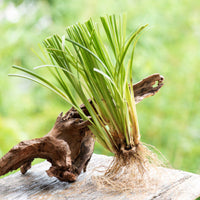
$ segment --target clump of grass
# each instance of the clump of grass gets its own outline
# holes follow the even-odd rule
[[[49,57],[46,64],[35,68],[47,68],[55,79],[57,84],[54,84],[50,81],[34,72],[22,67],[14,66],[13,67],[28,74],[28,75],[14,75],[32,80],[50,89],[69,103],[78,111],[83,119],[91,122],[90,128],[101,145],[115,155],[111,165],[104,175],[104,176],[98,179],[100,183],[112,185],[121,189],[127,187],[126,181],[131,189],[139,174],[143,174],[150,164],[154,163],[156,159],[154,155],[140,142],[140,135],[133,90],[132,86],[133,78],[133,62],[135,47],[138,40],[143,30],[147,25],[140,27],[127,37],[126,34],[126,15],[118,16],[113,15],[100,18],[100,24],[95,24],[91,19],[85,23],[79,23],[66,28],[67,36],[59,37],[58,35],[54,35],[48,38],[43,42],[45,50]],[[80,100],[84,103],[92,118],[88,118],[79,107]],[[92,105],[88,101],[89,97],[92,101]],[[107,40],[105,43],[104,38]]]

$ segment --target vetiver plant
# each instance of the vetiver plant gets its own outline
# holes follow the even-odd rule
[[[43,52],[45,58],[44,65],[36,67],[35,69],[46,68],[55,79],[55,83],[33,71],[17,66],[12,67],[27,73],[21,75],[13,74],[17,76],[32,80],[50,89],[70,104],[79,114],[82,119],[88,122],[89,128],[102,146],[114,154],[114,160],[103,176],[97,179],[113,186],[123,187],[127,187],[127,180],[129,183],[129,188],[133,186],[132,182],[136,181],[136,177],[141,176],[152,162],[156,162],[156,157],[140,140],[140,134],[134,96],[133,81],[133,77],[134,53],[137,42],[142,32],[147,25],[141,26],[127,37],[126,34],[126,16],[117,16],[113,15],[100,18],[101,24],[94,23],[91,19],[85,23],[78,23],[67,28],[67,36],[59,37],[58,35],[54,35],[48,38],[43,42],[45,49]],[[89,114],[85,113],[79,106],[80,101],[84,104]]]

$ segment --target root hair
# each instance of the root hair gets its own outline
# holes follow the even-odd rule
[[[127,150],[125,148],[121,148],[120,152],[115,155],[111,163],[106,171],[103,175],[95,176],[91,177],[96,184],[98,189],[107,189],[110,191],[120,192],[125,191],[134,191],[138,190],[143,191],[153,186],[155,189],[155,181],[152,175],[153,171],[155,171],[158,166],[162,166],[163,164],[158,158],[156,154],[149,150],[145,145],[140,143],[140,144]]]

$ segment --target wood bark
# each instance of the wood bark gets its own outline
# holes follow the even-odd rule
[[[5,174],[20,167],[22,174],[25,174],[31,167],[31,163],[34,158],[43,158],[48,160],[52,165],[48,171],[47,169],[47,175],[55,177],[62,181],[66,181],[70,182],[75,181],[77,177],[81,172],[82,170],[85,171],[88,163],[92,155],[94,147],[95,139],[92,133],[88,127],[90,121],[83,121],[80,116],[78,112],[72,107],[64,116],[62,112],[57,118],[55,124],[49,133],[46,135],[44,137],[21,142],[15,146],[6,154],[0,159],[0,176]],[[160,90],[163,85],[164,78],[159,74],[154,74],[133,85],[135,100],[136,103],[138,103],[143,100],[143,99],[153,95]],[[90,117],[89,113],[83,103],[80,107],[87,116]],[[92,104],[92,100],[88,101]]]

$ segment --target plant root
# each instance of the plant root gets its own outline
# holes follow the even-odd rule
[[[115,155],[110,165],[103,175],[93,176],[92,178],[94,182],[98,189],[106,190],[116,192],[120,192],[125,191],[129,192],[144,191],[150,188],[155,189],[156,183],[155,185],[156,180],[154,180],[154,176],[152,176],[152,171],[156,171],[159,167],[164,165],[158,158],[156,154],[155,154],[142,144],[137,145],[139,146],[133,147],[129,150],[124,149],[126,148],[121,148],[120,152]]]

